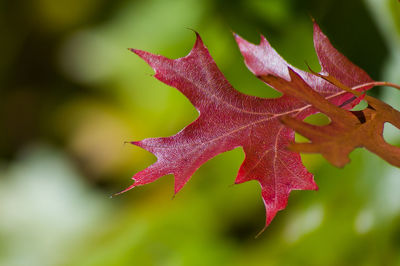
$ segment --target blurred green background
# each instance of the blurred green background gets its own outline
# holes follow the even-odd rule
[[[373,155],[360,149],[352,153],[352,163],[342,169],[333,168],[317,155],[302,156],[306,165],[315,175],[320,191],[295,191],[291,195],[287,209],[280,212],[260,238],[253,238],[263,228],[265,215],[258,184],[251,182],[231,187],[243,157],[241,148],[218,156],[199,169],[188,184],[172,201],[174,179],[170,176],[111,199],[110,195],[130,185],[132,175],[152,163],[156,159],[145,151],[122,142],[175,134],[197,116],[195,110],[181,94],[151,77],[153,71],[139,58],[125,48],[132,47],[176,58],[188,54],[194,42],[194,34],[185,28],[192,28],[199,32],[221,70],[234,87],[245,93],[265,97],[277,96],[275,92],[254,77],[246,68],[231,33],[236,32],[250,41],[258,43],[260,33],[264,34],[281,55],[294,65],[305,70],[305,60],[317,71],[318,65],[313,49],[311,15],[315,18],[337,48],[376,79],[400,83],[400,3],[396,0],[309,0],[204,0],[136,0],[46,0],[26,1],[0,1],[1,56],[0,70],[0,265],[169,265],[400,265],[400,171]],[[371,93],[400,108],[400,93],[391,88],[375,88]],[[400,144],[399,131],[389,127],[385,129],[385,138],[393,144]]]

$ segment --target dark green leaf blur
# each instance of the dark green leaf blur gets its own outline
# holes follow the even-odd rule
[[[0,265],[10,266],[97,265],[143,266],[240,265],[400,265],[400,170],[389,165],[376,156],[360,149],[351,154],[352,162],[343,169],[336,169],[318,155],[303,155],[304,164],[315,176],[320,191],[292,191],[287,209],[278,213],[273,222],[259,238],[254,238],[264,225],[265,213],[257,182],[232,185],[244,156],[241,148],[219,155],[202,166],[178,195],[173,199],[173,177],[169,176],[111,199],[110,195],[129,186],[133,174],[154,162],[154,156],[123,141],[173,135],[197,117],[196,112],[187,99],[176,90],[161,83],[152,77],[153,71],[139,58],[126,49],[132,47],[175,58],[182,57],[190,51],[195,39],[192,28],[199,32],[221,70],[236,89],[244,93],[265,97],[277,97],[277,93],[262,83],[247,70],[232,36],[232,31],[258,44],[260,34],[264,34],[280,54],[297,67],[307,69],[305,61],[315,70],[319,69],[312,42],[312,23],[310,17],[314,17],[336,48],[369,73],[373,79],[400,83],[400,3],[396,0],[231,0],[146,0],[60,0],[0,1]],[[400,109],[400,93],[391,88],[375,88],[370,92]],[[393,144],[400,145],[400,135],[397,129],[387,126],[384,137]]]

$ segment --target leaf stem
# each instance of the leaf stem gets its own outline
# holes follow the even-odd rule
[[[370,82],[366,83],[353,87],[352,86],[352,90],[357,90],[372,86],[387,86],[395,88],[400,90],[400,85],[395,84],[390,82],[380,81],[373,81],[375,82]]]

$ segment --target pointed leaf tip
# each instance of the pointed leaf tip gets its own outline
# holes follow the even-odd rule
[[[119,192],[115,193],[114,194],[109,197],[112,198],[113,198],[126,192],[134,188],[135,187],[136,187],[135,183],[131,185],[127,188]]]
[[[322,34],[322,32],[318,24],[314,18],[312,18],[313,27],[314,33],[317,32],[321,32]]]
[[[199,32],[191,28],[187,27],[185,28],[191,31],[195,34],[196,38],[196,42],[199,38],[200,40],[201,43],[202,41],[200,34],[198,33]]]
[[[200,47],[204,47],[204,45],[201,37],[199,33],[198,32],[193,30],[193,32],[194,32],[196,36],[196,40],[193,48],[196,48],[200,46]]]
[[[137,49],[131,48],[127,48],[128,50],[136,54],[137,53]]]
[[[240,40],[244,40],[243,39],[238,33],[234,32],[233,31],[233,35],[236,41]]]
[[[142,50],[131,48],[129,48],[127,49],[140,57],[145,61],[151,66],[149,60],[153,55],[150,53]]]
[[[140,147],[144,146],[142,145],[142,141],[133,141],[129,142],[129,143],[136,146]]]

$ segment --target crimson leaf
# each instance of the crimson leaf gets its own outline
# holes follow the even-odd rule
[[[240,168],[234,183],[238,184],[252,180],[258,181],[261,186],[261,192],[266,210],[266,228],[278,211],[286,207],[290,190],[316,190],[317,186],[312,176],[303,165],[299,154],[288,150],[286,146],[294,141],[294,131],[280,123],[279,117],[287,115],[302,119],[317,111],[305,102],[286,95],[273,99],[260,98],[243,94],[235,90],[225,78],[216,65],[197,32],[195,46],[187,56],[177,59],[172,59],[135,49],[130,50],[142,58],[154,69],[156,78],[168,85],[176,88],[187,97],[199,112],[197,119],[174,136],[148,139],[130,142],[152,153],[158,158],[156,162],[133,176],[134,184],[120,193],[151,182],[167,174],[173,174],[175,178],[175,194],[179,191],[200,166],[218,154],[241,146],[245,153],[245,159]],[[235,37],[248,68],[257,76],[273,75],[290,81],[288,67],[292,68],[310,87],[334,104],[348,107],[355,102],[353,95],[345,92],[319,77],[292,67],[277,54],[263,36],[259,45],[251,44],[236,35]],[[322,73],[330,73],[344,84],[350,87],[372,81],[365,72],[353,64],[333,47],[314,22],[314,44],[322,69]],[[279,91],[279,87],[274,88]]]

